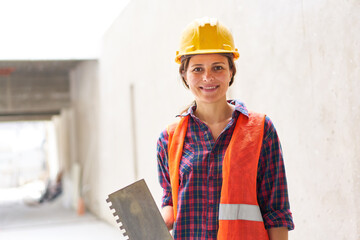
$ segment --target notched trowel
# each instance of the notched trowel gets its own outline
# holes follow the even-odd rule
[[[124,237],[130,240],[174,240],[170,234],[151,194],[144,179],[142,179],[132,184],[109,195],[106,201],[111,204],[109,207],[114,210],[113,214],[115,218],[118,217],[116,221],[119,225]]]

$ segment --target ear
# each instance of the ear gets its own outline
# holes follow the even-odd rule
[[[188,84],[186,79],[184,77],[183,79],[183,83],[187,86],[185,87],[189,88],[189,84]]]
[[[185,74],[184,69],[181,74],[181,77],[185,80],[183,81],[187,81],[186,76],[186,72]]]
[[[186,73],[184,71],[181,75],[181,76],[183,80],[186,84],[188,86]]]
[[[185,75],[183,71],[181,74],[182,81],[184,85],[188,88],[189,88],[189,86],[187,82],[186,75],[186,73]]]

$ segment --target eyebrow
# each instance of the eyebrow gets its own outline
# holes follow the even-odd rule
[[[210,65],[223,64],[225,65],[225,62],[215,62]],[[205,64],[194,64],[189,67],[203,66]]]

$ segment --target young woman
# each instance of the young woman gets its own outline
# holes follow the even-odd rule
[[[158,167],[160,183],[164,191],[162,202],[162,213],[169,230],[173,229],[174,239],[194,240],[205,239],[227,239],[260,240],[264,239],[279,240],[288,239],[288,230],[294,229],[288,198],[286,178],[280,143],[275,129],[270,119],[265,115],[248,111],[243,103],[237,100],[227,100],[226,94],[229,87],[233,83],[236,70],[234,62],[240,55],[234,45],[233,38],[229,30],[215,19],[204,18],[193,22],[183,32],[180,49],[176,57],[176,62],[180,63],[179,71],[184,84],[192,93],[195,101],[191,107],[179,116],[179,122],[170,125],[161,134],[157,144]]]

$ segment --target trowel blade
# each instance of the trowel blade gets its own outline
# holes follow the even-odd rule
[[[168,230],[157,206],[144,179],[142,179],[132,184],[109,195],[106,201],[111,203],[110,209],[114,209],[115,210],[113,214],[115,217],[118,216],[116,222],[120,224],[120,228],[124,233],[122,234],[130,240],[173,240],[173,239]]]

